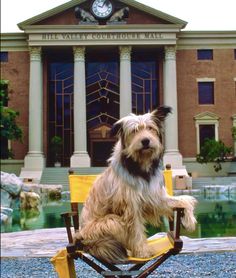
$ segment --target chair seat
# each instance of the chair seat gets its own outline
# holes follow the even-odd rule
[[[151,257],[144,258],[134,257],[128,257],[127,261],[118,262],[115,264],[135,264],[144,263],[148,261],[152,260],[164,254],[171,249],[175,247],[174,246],[167,235],[162,237],[154,239],[148,239],[147,241],[148,245],[152,245],[156,246],[156,250],[157,250],[156,254]],[[78,250],[76,252],[78,255],[79,253],[84,255],[89,254],[82,251]]]
[[[131,263],[144,263],[151,260],[156,258],[164,254],[171,249],[175,247],[174,246],[167,235],[160,238],[152,239],[146,241],[148,241],[148,245],[151,245],[156,246],[156,250],[157,250],[156,254],[151,257],[147,258],[143,258],[131,257],[128,258],[128,262]]]

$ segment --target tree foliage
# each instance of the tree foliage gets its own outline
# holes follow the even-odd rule
[[[2,79],[0,82],[0,128],[1,142],[8,140],[17,140],[22,141],[22,133],[23,135],[22,129],[18,126],[17,121],[17,117],[19,116],[19,112],[16,111],[10,108],[4,106],[4,105],[8,99],[6,87],[6,83]],[[11,150],[7,149],[8,150],[4,153],[2,149],[1,154],[1,158],[8,158],[13,156],[13,154]]]
[[[220,171],[222,169],[221,162],[224,162],[229,154],[232,152],[232,148],[231,147],[227,147],[222,141],[217,141],[213,139],[206,139],[204,142],[203,146],[201,148],[200,152],[197,156],[196,158],[199,163],[205,163],[214,162],[214,168],[216,172]]]

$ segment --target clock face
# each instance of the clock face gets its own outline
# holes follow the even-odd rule
[[[102,18],[106,18],[110,16],[111,14],[113,9],[112,4],[109,0],[95,0],[92,5],[91,9],[93,14],[97,17]]]

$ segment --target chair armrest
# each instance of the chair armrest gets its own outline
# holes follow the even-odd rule
[[[174,211],[177,211],[176,219],[175,234],[175,239],[179,239],[180,235],[181,219],[184,215],[184,208],[174,208]]]
[[[79,214],[76,212],[64,212],[66,213],[61,213],[61,217],[65,219],[65,218],[75,216]]]
[[[61,216],[64,220],[64,221],[66,228],[68,239],[69,243],[73,243],[73,239],[71,229],[71,218],[72,216],[74,227],[74,229],[77,230],[78,228],[78,212],[64,212],[66,213],[62,213]]]
[[[184,208],[174,208],[173,210],[177,212],[176,215],[176,217],[172,220],[170,220],[170,231],[168,232],[168,236],[170,240],[171,240],[174,245],[174,252],[176,252],[176,254],[180,252],[182,248],[183,244],[183,242],[180,237],[181,218],[184,214]]]

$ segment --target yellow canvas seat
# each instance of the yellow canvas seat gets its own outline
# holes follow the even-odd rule
[[[149,246],[150,245],[154,245],[158,247],[159,248],[156,248],[157,251],[155,255],[151,257],[147,258],[140,258],[134,257],[130,257],[127,259],[131,262],[137,263],[138,262],[146,262],[154,259],[162,255],[174,247],[173,243],[172,243],[168,237],[169,236],[163,236],[163,237],[150,240],[147,240]]]
[[[119,266],[119,262],[116,264],[112,264],[99,260],[80,250],[80,248],[73,243],[73,238],[71,228],[71,219],[72,217],[74,231],[79,228],[79,212],[78,205],[84,203],[88,195],[90,189],[97,176],[98,175],[75,175],[70,172],[69,179],[69,185],[71,200],[71,205],[72,211],[62,214],[65,221],[69,243],[65,249],[59,251],[51,260],[60,278],[75,278],[76,276],[74,263],[74,259],[81,259],[104,277],[134,277],[142,278],[146,277],[168,258],[172,255],[178,254],[181,251],[183,243],[179,236],[180,230],[180,219],[183,214],[183,209],[179,208],[175,209],[177,212],[172,220],[170,220],[170,231],[165,236],[148,240],[148,244],[157,246],[157,252],[154,257],[146,258],[141,258],[129,257],[125,264],[130,264],[130,268],[127,270],[123,270]],[[173,193],[172,186],[172,179],[171,172],[164,173],[165,183],[168,184],[169,189],[169,194]],[[146,263],[152,261],[152,263],[145,269],[141,269]],[[124,264],[123,260],[120,264]]]

